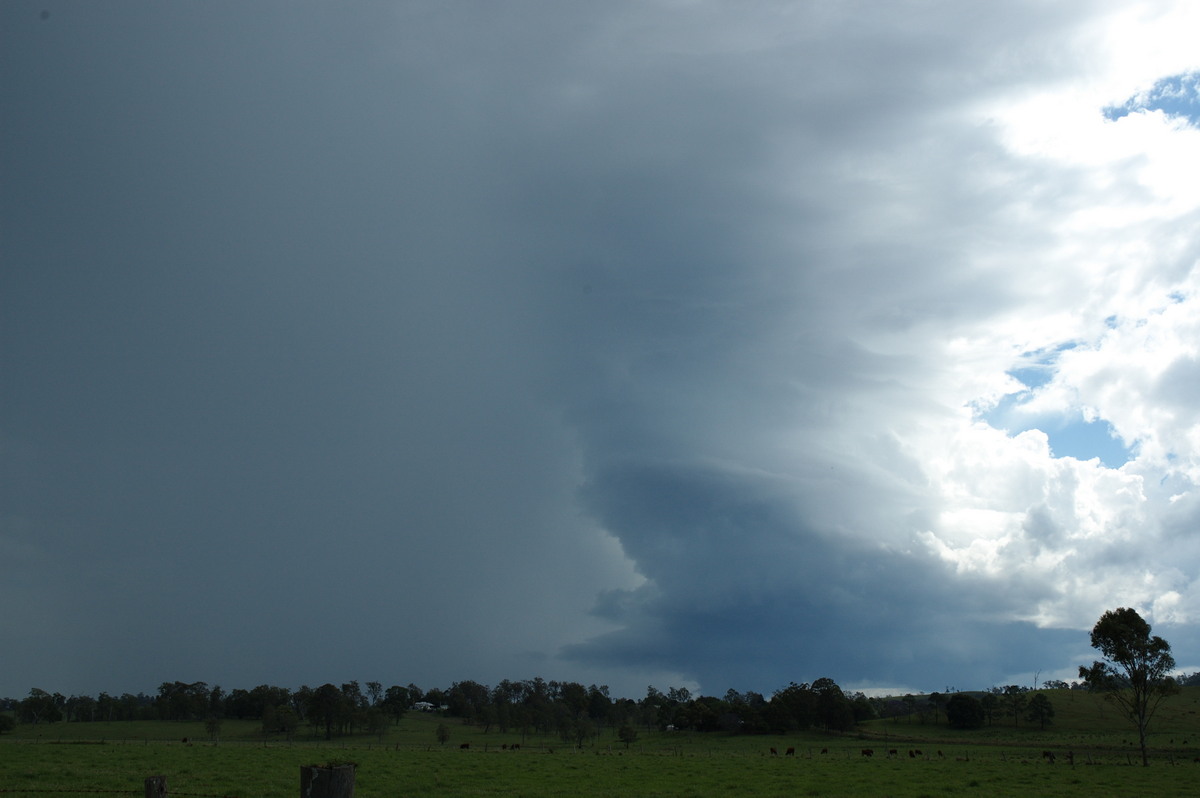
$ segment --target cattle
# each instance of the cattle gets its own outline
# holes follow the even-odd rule
[[[865,749],[861,749],[861,756],[866,757],[872,757],[874,753],[873,749],[867,748],[863,748]]]
[[[893,758],[898,757],[898,753],[897,749],[889,749],[887,756],[889,758]]]
[[[820,753],[823,755],[829,754],[828,753],[828,749],[826,748],[822,748]]]
[[[785,756],[795,756],[795,748],[793,747],[788,747],[785,752]]]
[[[460,750],[468,750],[470,747],[470,743],[463,743],[459,745]]]
[[[914,752],[915,756],[920,757],[924,755],[920,749],[915,749]]]
[[[771,756],[778,756],[778,752],[776,748],[772,747],[769,750]]]
[[[1054,752],[1050,750],[1044,750],[1042,753],[1042,758],[1047,761],[1051,764],[1054,764],[1056,758]]]
[[[908,754],[909,758],[916,758],[917,755],[915,750],[909,749]]]

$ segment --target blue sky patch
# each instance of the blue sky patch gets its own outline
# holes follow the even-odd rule
[[[1186,119],[1190,124],[1200,126],[1200,72],[1191,72],[1162,78],[1148,91],[1136,94],[1121,105],[1109,106],[1104,109],[1105,118],[1115,121],[1133,112],[1159,110],[1170,116]]]
[[[1065,413],[1031,413],[1026,406],[1034,396],[1035,391],[1049,383],[1055,375],[1058,358],[1062,352],[1076,347],[1076,342],[1068,342],[1055,347],[1023,353],[1024,365],[1009,370],[1007,374],[1022,383],[1026,388],[1003,396],[995,407],[980,414],[980,418],[995,428],[1004,430],[1010,437],[1035,428],[1047,434],[1052,454],[1056,457],[1072,457],[1084,461],[1098,457],[1105,466],[1115,469],[1132,459],[1132,453],[1117,437],[1110,423],[1102,420],[1087,421],[1080,410],[1071,410]]]
[[[1073,411],[1067,414],[1052,414],[1034,415],[1022,411],[1022,407],[1032,396],[1031,390],[1006,395],[994,408],[979,416],[991,426],[1005,431],[1010,437],[1032,429],[1039,429],[1047,435],[1052,455],[1056,457],[1073,457],[1082,461],[1098,457],[1105,467],[1117,468],[1132,459],[1133,453],[1118,438],[1109,422],[1102,420],[1086,421],[1080,411]],[[1015,377],[1025,380],[1019,373],[1010,372]]]
[[[1031,389],[1047,384],[1053,377],[1053,368],[1051,364],[1036,364],[1010,370],[1007,373]]]
[[[1042,428],[1047,435],[1052,453],[1055,457],[1073,457],[1080,460],[1088,460],[1097,456],[1106,467],[1117,468],[1132,459],[1132,452],[1122,444],[1109,422],[1102,420],[1087,422],[1080,417],[1073,420],[1063,420],[1057,428]]]
[[[1021,357],[1025,365],[1010,370],[1005,373],[1019,381],[1029,389],[1039,388],[1052,380],[1056,369],[1059,356],[1062,352],[1076,348],[1077,342],[1069,341],[1053,347],[1024,352]],[[1022,401],[1028,398],[1028,391],[1006,397],[1002,402],[1008,401],[1010,407],[1014,401]]]

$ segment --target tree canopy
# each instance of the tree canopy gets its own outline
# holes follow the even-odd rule
[[[1080,667],[1079,674],[1091,690],[1105,694],[1118,708],[1122,715],[1137,727],[1144,766],[1149,764],[1146,737],[1149,723],[1162,700],[1178,691],[1178,684],[1170,675],[1175,668],[1175,661],[1170,652],[1170,645],[1161,637],[1151,635],[1151,626],[1134,609],[1120,608],[1103,613],[1091,633],[1091,644],[1104,656],[1089,667]]]

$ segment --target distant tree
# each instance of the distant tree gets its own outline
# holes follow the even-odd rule
[[[939,718],[939,710],[945,707],[948,701],[948,695],[935,691],[929,694],[928,701],[933,711],[933,719],[935,726],[938,722]]]
[[[291,741],[300,725],[301,720],[299,716],[291,706],[286,704],[282,704],[276,708],[275,719],[275,726],[278,733],[284,734],[287,740]]]
[[[1090,690],[1101,693],[1116,704],[1120,713],[1137,728],[1144,767],[1149,765],[1146,737],[1149,724],[1157,708],[1165,698],[1178,692],[1178,683],[1169,675],[1176,666],[1168,642],[1158,636],[1151,636],[1151,626],[1133,609],[1119,608],[1104,613],[1091,631],[1091,644],[1103,655],[1103,660],[1094,662],[1091,667],[1080,667],[1079,674]]]
[[[397,724],[411,704],[408,688],[394,685],[388,688],[381,703],[382,710]]]
[[[285,704],[293,704],[291,691],[287,688],[261,684],[248,691],[240,689],[233,689],[224,701],[225,714],[241,719],[246,718],[262,718],[268,708],[272,709]],[[211,695],[209,703],[211,709]]]
[[[685,703],[691,699],[691,693],[686,687],[669,687],[667,695],[667,699],[672,702]]]
[[[205,721],[205,729],[211,741],[218,741],[222,722],[220,718],[214,715],[210,715]]]
[[[450,732],[447,726],[443,722],[437,726],[435,733],[438,742],[443,745],[450,739]]]
[[[159,718],[167,720],[193,720],[207,716],[209,688],[205,682],[186,683],[179,681],[161,683],[155,703]]]
[[[225,715],[239,719],[244,719],[255,715],[249,692],[245,689],[235,688],[225,698]],[[257,715],[261,716],[261,707],[259,707]]]
[[[587,714],[589,705],[588,689],[581,684],[576,682],[564,682],[559,684],[554,700],[564,706],[572,716]]]
[[[0,735],[6,732],[10,732],[16,727],[16,721],[12,716],[6,713],[0,713]]]
[[[389,718],[382,708],[374,706],[367,710],[366,717],[366,728],[369,733],[377,735],[379,740],[382,741],[383,735],[389,725]]]
[[[969,694],[960,692],[953,694],[949,697],[945,707],[945,711],[948,723],[952,728],[967,729],[975,729],[983,726],[985,714],[982,702]]]
[[[326,740],[332,739],[334,728],[342,723],[343,719],[350,711],[347,699],[338,688],[331,684],[327,683],[313,691],[307,710],[307,715],[309,722],[324,729]]]
[[[701,732],[717,731],[721,727],[721,718],[728,713],[728,704],[720,699],[715,697],[699,696],[686,704],[688,715],[688,727]]]
[[[438,688],[433,688],[424,694],[423,700],[433,705],[434,707],[439,709],[447,704],[448,700],[446,692]],[[415,701],[421,699],[413,699]]]
[[[410,702],[414,704],[423,700],[427,700],[422,690],[415,683],[410,683],[406,687]]]
[[[341,692],[345,699],[351,704],[353,709],[366,709],[369,704],[366,696],[363,692],[357,680],[353,680],[341,686]]]
[[[307,709],[311,701],[314,691],[308,685],[303,685],[292,693],[289,702],[293,710],[302,721],[307,720]]]
[[[576,746],[581,748],[586,741],[596,735],[596,725],[584,714],[574,716],[568,726],[569,731],[563,735],[563,739],[569,742],[573,742]]]
[[[64,709],[67,722],[89,722],[94,720],[97,710],[97,701],[89,696],[71,695],[65,703]]]
[[[609,689],[607,685],[597,686],[593,684],[588,687],[588,702],[587,713],[589,718],[599,723],[609,720],[612,709],[612,701],[609,694]]]
[[[1000,716],[1001,709],[998,695],[994,692],[989,691],[984,694],[980,700],[984,715],[988,725],[994,725],[996,718]]]
[[[1018,726],[1019,722],[1028,700],[1025,688],[1018,685],[1009,685],[1004,688],[1001,700],[1005,708],[1005,714],[1014,718],[1014,726]]]
[[[816,723],[818,718],[818,708],[817,695],[808,684],[798,684],[792,681],[788,686],[774,693],[766,709],[765,718],[771,731],[775,733],[784,733],[788,731],[808,729]]]
[[[634,727],[629,725],[622,725],[617,732],[618,739],[625,744],[627,750],[632,743],[637,741],[638,733]]]
[[[17,716],[21,722],[35,725],[43,722],[52,723],[62,720],[62,713],[61,708],[66,702],[65,697],[58,693],[52,694],[38,688],[32,688],[27,698],[18,703]]]
[[[379,704],[383,696],[383,691],[382,684],[377,681],[366,682],[367,692],[372,706]]]
[[[448,711],[450,715],[461,718],[468,723],[472,723],[479,719],[485,706],[490,702],[490,690],[485,686],[470,679],[453,684],[447,694]]]
[[[831,678],[823,677],[814,681],[810,688],[816,698],[816,710],[817,722],[827,730],[836,731],[845,731],[854,727],[854,713],[852,705],[838,685]]]
[[[851,699],[855,724],[874,719],[878,717],[875,706],[865,694],[861,692],[856,692]]]
[[[107,722],[111,722],[118,707],[118,701],[105,692],[101,692],[97,699],[97,709],[100,719]]]
[[[1043,693],[1038,692],[1029,701],[1026,717],[1028,721],[1039,723],[1042,730],[1050,723],[1055,713],[1050,699]]]
[[[224,709],[225,693],[220,686],[215,686],[209,691],[208,702],[208,714],[211,716],[221,717],[224,713]]]

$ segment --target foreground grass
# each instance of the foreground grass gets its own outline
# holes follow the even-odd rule
[[[1144,768],[1125,764],[1120,758],[1094,759],[1093,765],[1046,765],[1032,751],[953,749],[943,758],[887,758],[881,753],[867,760],[845,741],[823,754],[776,757],[750,751],[699,749],[691,752],[598,750],[588,753],[528,749],[514,751],[443,748],[390,750],[382,748],[161,743],[103,744],[6,741],[0,748],[0,790],[13,796],[28,790],[42,796],[71,795],[88,789],[140,795],[146,775],[166,774],[170,792],[268,798],[293,798],[299,791],[299,767],[336,760],[357,762],[356,794],[362,798],[404,795],[502,796],[846,796],[1070,796],[1195,795],[1200,766],[1191,763]]]
[[[263,737],[256,722],[225,721],[219,744],[207,740],[202,724],[160,722],[23,726],[0,739],[0,790],[6,795],[66,796],[89,790],[140,795],[146,776],[164,774],[172,793],[245,798],[295,798],[301,766],[337,761],[357,762],[356,794],[361,798],[407,795],[486,796],[898,796],[1185,796],[1196,795],[1200,772],[1200,690],[1189,690],[1165,703],[1155,726],[1152,768],[1140,768],[1129,728],[1108,706],[1085,694],[1051,694],[1056,710],[1055,724],[1044,730],[1022,723],[961,732],[933,722],[875,721],[846,736],[799,734],[772,736],[643,732],[628,751],[608,731],[579,751],[553,737],[523,737],[427,715],[411,715],[379,737],[362,736],[325,743],[306,731],[291,742]],[[437,744],[435,729],[444,722],[452,733],[448,745]],[[1058,752],[1057,765],[1042,760],[1043,749]],[[794,746],[796,756],[770,756],[772,746],[782,753]],[[1066,751],[1074,752],[1074,766],[1065,763]],[[876,755],[863,758],[860,749],[870,747]]]

